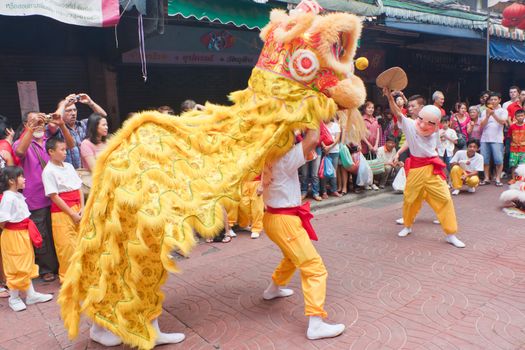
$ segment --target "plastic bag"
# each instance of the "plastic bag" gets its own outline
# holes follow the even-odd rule
[[[324,157],[324,177],[327,178],[331,178],[335,176],[335,170],[332,161],[330,157]]]
[[[357,175],[357,185],[362,187],[365,186],[371,185],[373,182],[373,174],[371,169],[365,157],[361,154],[360,153],[360,158],[359,167]]]
[[[393,190],[403,192],[405,188],[406,182],[406,176],[405,172],[404,167],[401,167],[398,172],[392,184]]]
[[[341,163],[344,168],[348,170],[350,168],[351,168],[354,163],[349,150],[347,146],[341,142],[339,150],[339,156],[341,160]]]
[[[327,158],[323,156],[321,159],[318,171],[318,175],[319,179],[323,179],[324,177],[324,168],[325,158]]]

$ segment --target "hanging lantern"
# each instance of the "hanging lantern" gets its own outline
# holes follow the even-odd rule
[[[520,22],[518,23],[517,28],[523,30],[525,30],[525,18],[522,18]]]
[[[514,3],[503,10],[502,16],[503,15],[502,25],[506,27],[511,28],[517,27],[520,22],[525,18],[525,5],[523,5],[518,3]]]

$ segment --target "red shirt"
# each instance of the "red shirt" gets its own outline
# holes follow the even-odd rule
[[[13,159],[15,167],[20,165],[20,161],[18,157],[15,154],[10,143],[6,140],[0,140],[0,151],[4,150],[10,153]]]
[[[524,124],[520,126],[516,124],[512,124],[509,128],[508,133],[508,137],[511,138],[511,142],[510,151],[513,152],[525,152],[525,124]]]
[[[507,109],[509,116],[510,122],[513,123],[514,121],[516,111],[523,108],[519,102],[520,101],[518,101],[511,103],[507,108]]]

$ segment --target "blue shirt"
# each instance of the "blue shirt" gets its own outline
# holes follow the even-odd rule
[[[75,122],[75,126],[76,127],[72,128],[68,125],[66,125],[71,135],[75,142],[75,146],[71,149],[67,149],[66,162],[72,164],[75,169],[81,168],[82,166],[80,152],[80,146],[82,142],[87,136],[87,124],[88,118]],[[53,135],[47,135],[50,137],[56,137],[64,141],[64,137],[62,132],[59,128],[58,131]]]

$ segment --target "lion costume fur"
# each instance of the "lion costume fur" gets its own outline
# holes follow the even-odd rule
[[[151,111],[139,113],[129,119],[110,141],[107,148],[98,158],[93,175],[93,186],[82,217],[77,247],[58,297],[62,318],[71,339],[78,335],[80,316],[83,312],[93,321],[120,337],[125,344],[148,350],[155,346],[156,332],[150,323],[161,314],[164,295],[161,290],[169,272],[178,272],[177,267],[170,254],[174,250],[187,255],[196,244],[195,231],[208,238],[217,234],[224,227],[222,202],[239,202],[241,184],[260,174],[265,162],[273,162],[288,151],[294,143],[294,131],[317,128],[320,122],[334,116],[337,108],[355,109],[363,103],[366,93],[362,81],[353,74],[352,66],[357,42],[361,32],[361,22],[355,15],[336,13],[322,16],[298,11],[293,16],[274,9],[270,23],[260,32],[265,45],[257,66],[253,70],[247,89],[230,94],[231,107],[207,103],[204,111],[192,111],[175,118]],[[300,76],[302,67],[293,68],[299,81],[285,74],[291,63],[290,58],[298,49],[312,51],[318,60],[318,70],[313,83]],[[347,130],[363,130],[361,118],[349,117]]]

